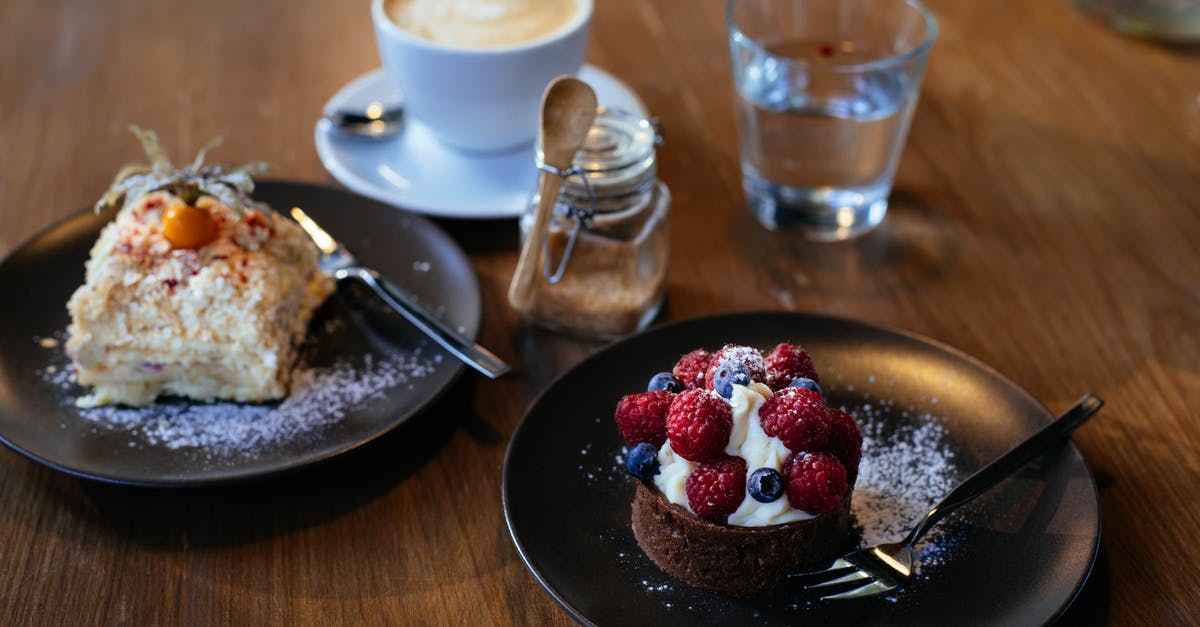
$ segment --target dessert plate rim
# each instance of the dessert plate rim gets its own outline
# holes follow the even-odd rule
[[[680,355],[700,346],[712,350],[728,342],[770,348],[775,342],[790,341],[806,345],[824,378],[823,363],[835,365],[842,386],[831,393],[831,402],[862,396],[882,402],[888,389],[898,398],[924,400],[940,413],[956,455],[980,465],[1055,416],[1030,394],[990,366],[949,345],[915,333],[828,315],[776,311],[726,313],[663,324],[605,347],[562,374],[536,397],[512,433],[502,470],[501,493],[507,528],[522,562],[557,603],[583,624],[697,622],[714,615],[734,624],[821,624],[833,620],[862,624],[914,624],[968,622],[975,624],[1035,624],[1053,621],[1070,606],[1090,574],[1100,546],[1100,510],[1094,476],[1073,442],[1029,466],[1020,479],[1043,488],[1029,513],[1037,528],[1019,528],[1006,539],[981,521],[966,545],[956,546],[947,561],[891,599],[839,604],[807,603],[794,596],[755,600],[733,599],[695,589],[659,571],[639,549],[629,529],[629,506],[635,482],[616,466],[623,442],[610,416],[620,395],[639,391],[654,370],[667,370]],[[1002,568],[1037,571],[1038,577],[1001,583],[998,591],[980,586],[977,578],[960,577],[967,555],[1004,540],[1032,551],[1028,557],[1013,549],[997,557]],[[897,380],[867,374],[864,360],[878,359],[882,371],[914,372]],[[971,410],[988,401],[995,416]]]
[[[70,402],[82,388],[69,389],[40,375],[57,358],[62,362],[61,347],[39,347],[36,340],[61,334],[69,320],[64,306],[73,291],[83,282],[83,263],[100,230],[112,217],[85,208],[38,232],[0,261],[0,293],[25,293],[21,306],[0,309],[0,443],[35,462],[77,477],[109,483],[151,487],[176,487],[225,484],[280,475],[343,455],[377,439],[422,412],[461,376],[464,366],[415,329],[385,313],[362,313],[368,308],[342,286],[319,313],[337,327],[350,327],[367,340],[350,344],[346,357],[376,359],[413,352],[423,357],[423,374],[413,371],[405,382],[378,390],[378,394],[339,408],[343,415],[329,418],[319,432],[303,433],[251,450],[206,451],[203,446],[168,450],[167,442],[148,441],[140,433],[87,419]],[[301,181],[266,179],[257,182],[254,197],[279,209],[298,204],[360,257],[407,289],[471,338],[478,337],[483,305],[478,280],[469,259],[453,239],[429,219],[337,188]],[[317,346],[316,351],[336,356],[338,347]]]

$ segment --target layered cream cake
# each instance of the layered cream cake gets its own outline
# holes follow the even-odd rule
[[[285,397],[292,367],[314,311],[333,290],[333,280],[318,269],[316,248],[296,224],[223,184],[220,175],[230,174],[243,191],[250,187],[243,171],[197,167],[176,170],[164,167],[156,140],[150,135],[154,150],[146,148],[156,166],[140,171],[141,184],[123,186],[124,205],[102,231],[86,265],[86,279],[67,304],[71,318],[65,350],[75,364],[78,382],[93,389],[76,402],[81,406],[150,404],[161,394],[201,400],[266,401]]]

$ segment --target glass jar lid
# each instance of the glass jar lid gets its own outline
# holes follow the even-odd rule
[[[597,198],[620,196],[639,192],[653,183],[656,169],[655,149],[661,142],[661,135],[655,122],[621,109],[601,107],[582,145],[574,157],[573,164],[586,178]],[[585,197],[587,192],[579,176],[571,176],[565,180],[564,193],[572,198]]]

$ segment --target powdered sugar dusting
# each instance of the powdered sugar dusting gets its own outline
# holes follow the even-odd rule
[[[862,533],[862,546],[901,540],[924,514],[957,484],[960,477],[942,420],[930,413],[897,410],[886,403],[865,403],[861,406],[849,408],[863,428],[863,455],[853,496],[852,511]],[[934,527],[917,548],[923,565],[934,565],[952,539],[947,522]]]
[[[221,402],[208,404],[183,402],[158,404],[143,408],[103,407],[81,411],[81,415],[101,426],[127,429],[151,446],[163,446],[170,449],[202,448],[214,453],[249,452],[317,433],[372,401],[384,398],[384,390],[403,385],[411,386],[413,380],[429,373],[434,365],[419,355],[393,354],[382,360],[367,354],[361,363],[340,362],[330,367],[298,369],[294,374],[291,394],[277,405],[256,405]]]
[[[580,472],[583,480],[589,489],[594,489],[597,485],[619,483],[626,481],[628,476],[625,469],[625,458],[629,450],[627,446],[623,446],[617,451],[605,451],[598,455],[593,452],[593,446],[590,441],[579,451],[580,457],[580,462],[577,468]],[[611,423],[611,417],[596,416],[593,421],[594,428],[607,429]]]
[[[353,412],[385,398],[388,391],[397,388],[413,388],[416,381],[432,373],[443,360],[442,354],[427,355],[418,347],[410,350],[389,352],[381,355],[368,352],[351,357],[341,357],[329,365],[312,365],[301,361],[293,372],[290,395],[278,403],[254,404],[226,402],[202,403],[168,399],[147,407],[109,406],[79,410],[72,402],[85,391],[76,384],[74,370],[61,352],[38,373],[42,381],[59,390],[64,410],[72,412],[95,425],[95,430],[122,431],[130,435],[129,447],[164,447],[170,449],[192,449],[206,456],[247,456],[300,439],[314,439]],[[329,322],[321,333],[336,332],[343,323]]]

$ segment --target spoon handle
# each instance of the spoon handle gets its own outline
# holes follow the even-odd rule
[[[562,184],[562,177],[541,170],[539,178],[539,200],[535,212],[533,222],[526,234],[525,239],[511,283],[508,295],[509,302],[515,309],[523,311],[527,309],[532,299],[534,284],[537,274],[538,261],[542,251],[550,216]]]
[[[594,91],[585,83],[569,76],[561,76],[550,82],[543,95],[538,143],[543,163],[561,171],[570,169],[575,154],[583,143],[596,115],[597,103]],[[537,267],[544,245],[551,213],[563,182],[562,176],[542,170],[539,179],[539,200],[513,275],[508,294],[509,304],[519,311],[527,311],[533,296]]]

